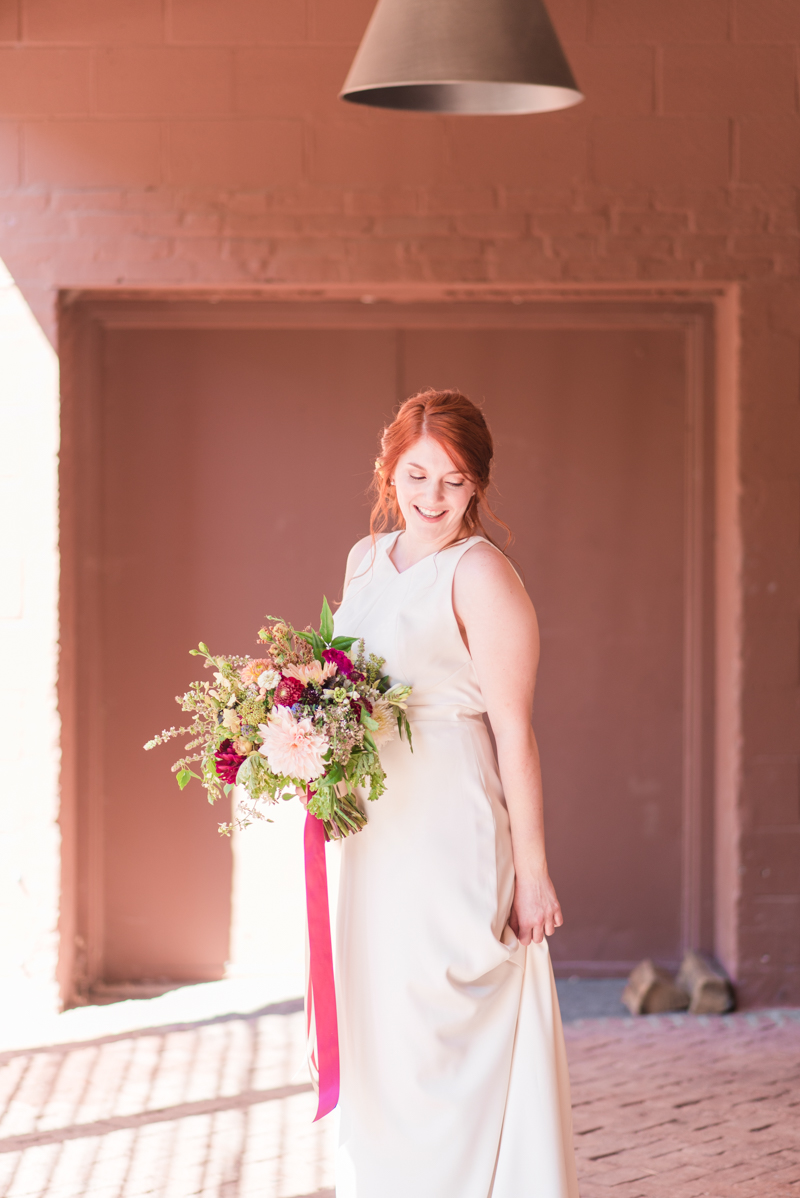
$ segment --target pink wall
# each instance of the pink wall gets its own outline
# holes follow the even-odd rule
[[[739,895],[728,926],[726,954],[748,999],[800,999],[800,876],[798,614],[800,524],[798,214],[800,151],[798,72],[800,6],[789,0],[552,0],[551,11],[588,101],[569,113],[527,118],[442,118],[352,109],[335,99],[373,0],[19,0],[0,7],[0,253],[52,336],[58,288],[356,282],[540,283],[721,280],[741,283],[740,440],[743,636],[740,760],[729,769],[731,785],[741,785],[729,843],[739,846]]]

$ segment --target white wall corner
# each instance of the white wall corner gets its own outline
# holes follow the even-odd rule
[[[0,752],[4,766],[0,783],[0,1008],[6,1017],[16,1008],[26,1014],[54,1012],[59,1007],[56,977],[60,878],[59,792],[60,732],[56,694],[58,659],[58,473],[59,417],[58,364],[56,354],[4,265],[0,261]]]

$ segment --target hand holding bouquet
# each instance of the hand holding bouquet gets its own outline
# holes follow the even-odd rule
[[[383,672],[384,660],[365,652],[364,642],[350,637],[333,637],[333,616],[325,599],[318,631],[294,629],[288,622],[270,617],[258,636],[264,647],[262,657],[213,656],[203,643],[191,654],[205,657],[205,666],[213,670],[213,681],[195,681],[178,701],[183,711],[194,713],[187,727],[168,729],[146,744],[146,750],[182,734],[191,736],[184,756],[172,766],[182,790],[193,777],[201,781],[212,803],[238,783],[245,793],[233,823],[219,826],[224,833],[266,817],[263,806],[294,795],[299,787],[306,791],[308,811],[323,821],[327,838],[337,838],[360,830],[367,821],[356,801],[356,788],[365,788],[368,800],[378,799],[385,789],[385,777],[378,749],[396,735],[412,738],[405,707],[412,688],[394,684]]]

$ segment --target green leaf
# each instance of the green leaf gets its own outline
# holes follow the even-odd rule
[[[191,779],[193,778],[201,780],[199,776],[187,767],[177,772],[176,777],[177,782],[181,791],[183,791]]]
[[[326,646],[330,644],[334,633],[334,623],[332,613],[326,597],[324,597],[320,618],[320,635]]]
[[[396,715],[399,734],[401,741],[404,733],[408,741],[410,750],[413,754],[412,736],[410,724],[406,714],[400,709],[396,709]]]
[[[340,636],[334,638],[331,642],[331,648],[338,649],[347,652],[359,638],[355,637]]]
[[[372,731],[378,729],[379,725],[377,721],[367,712],[366,708],[362,704],[360,716],[360,720],[361,724]]]
[[[413,749],[411,727],[407,716],[403,712],[403,720],[406,736],[408,740],[410,750],[413,754]]]
[[[369,730],[364,732],[364,742],[371,751],[377,753],[377,746]]]

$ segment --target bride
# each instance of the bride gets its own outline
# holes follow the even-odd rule
[[[343,602],[336,616],[336,634],[363,637],[369,649],[381,655],[393,680],[414,686],[408,712],[414,748],[395,740],[380,751],[389,784],[380,802],[367,805],[368,826],[342,843],[336,958],[341,1054],[341,1129],[336,1198],[577,1198],[567,1063],[547,941],[563,920],[546,862],[540,769],[531,716],[539,647],[535,610],[508,558],[488,538],[481,522],[494,446],[480,410],[458,391],[428,391],[406,400],[384,434],[376,468],[372,534],[355,544],[348,558]],[[495,733],[496,759],[483,714]]]

